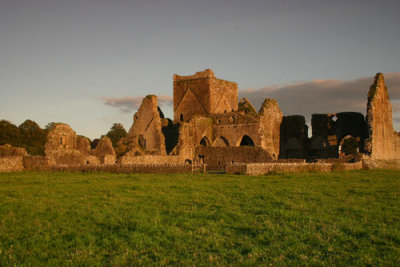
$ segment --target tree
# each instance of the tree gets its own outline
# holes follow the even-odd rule
[[[117,142],[122,138],[123,138],[127,136],[127,133],[125,129],[121,123],[114,123],[110,130],[106,135],[107,136],[111,139],[114,149],[117,145]]]
[[[22,143],[23,137],[21,136],[21,132],[19,128],[15,125],[10,122],[5,120],[1,120],[0,123],[0,145],[7,144],[9,144],[16,147],[20,147]]]
[[[352,155],[357,154],[359,145],[357,141],[354,137],[352,137],[344,140],[342,146],[341,151],[344,152],[345,155]]]
[[[26,149],[29,154],[34,155],[44,155],[45,153],[45,145],[47,137],[47,132],[40,127],[37,123],[31,120],[27,120],[24,122],[18,127],[20,131],[23,138],[21,145]]]

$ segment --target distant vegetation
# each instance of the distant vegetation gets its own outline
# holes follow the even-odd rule
[[[0,173],[0,266],[30,265],[34,266],[51,265],[95,266],[102,265],[220,265],[337,266],[400,266],[400,171],[354,171],[324,173],[292,174],[251,177],[235,175],[158,175],[89,173]]]
[[[127,133],[125,129],[121,123],[114,123],[110,130],[106,135],[107,136],[111,139],[114,148],[118,147],[117,146],[117,142],[122,138],[126,137],[127,135]]]
[[[46,125],[45,129],[42,129],[36,122],[31,120],[27,120],[18,126],[6,120],[0,120],[0,145],[9,144],[15,147],[20,147],[25,148],[30,155],[45,155],[45,145],[47,137],[48,132],[53,128],[56,123],[52,122]],[[122,124],[118,123],[114,123],[110,130],[106,135],[110,138],[114,147],[116,147],[118,141],[122,138],[127,136],[127,133]],[[91,147],[94,148],[98,145],[99,139],[94,139],[91,143]]]
[[[43,129],[35,122],[31,120],[27,120],[17,127],[17,126],[5,120],[0,120],[0,145],[7,144],[17,147],[21,147],[26,149],[29,154],[34,155],[44,155],[45,146],[47,135],[47,129]]]

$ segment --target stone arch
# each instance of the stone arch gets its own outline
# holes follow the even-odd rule
[[[229,146],[229,142],[228,141],[224,136],[221,136],[216,139],[215,140],[213,146],[216,147],[227,147]]]
[[[254,143],[254,142],[248,135],[244,135],[240,140],[241,141],[237,144],[240,146],[255,146]]]
[[[339,148],[339,152],[344,154],[347,155],[351,154],[355,154],[359,152],[359,143],[356,138],[351,135],[346,135],[340,142]]]
[[[211,144],[209,140],[205,135],[200,141],[200,146],[208,147],[212,145]]]

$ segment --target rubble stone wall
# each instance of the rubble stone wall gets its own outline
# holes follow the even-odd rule
[[[23,156],[19,155],[15,156],[4,156],[0,157],[0,172],[6,172],[23,171],[24,169],[23,160]]]
[[[280,158],[306,158],[307,148],[308,131],[308,127],[306,123],[305,117],[300,115],[294,115],[290,116],[284,116],[282,120],[280,134]]]
[[[201,164],[206,164],[208,170],[224,170],[226,164],[236,162],[265,162],[272,161],[272,158],[270,154],[261,148],[257,147],[244,146],[240,147],[203,147],[201,146],[196,148],[196,154],[195,161]]]
[[[393,130],[392,112],[392,108],[389,97],[388,91],[385,84],[383,73],[377,73],[368,93],[367,115],[366,117],[369,133],[369,138],[366,143],[366,152],[370,155],[372,159],[387,160],[400,159],[400,155],[398,152],[400,148],[398,140],[398,134]]]
[[[339,170],[355,170],[364,168],[362,162],[352,163],[279,163],[273,162],[275,163],[237,163],[229,164],[225,167],[226,173],[233,174],[260,175],[271,173],[300,172],[304,172],[315,171],[323,172]]]
[[[164,174],[185,173],[192,173],[192,166],[185,164],[129,164],[125,165],[117,164],[113,164],[111,165],[94,165],[90,166],[78,165],[67,165],[63,166],[61,165],[55,166],[51,166],[50,170],[53,171],[83,172],[101,172],[124,173],[160,173]]]
[[[280,151],[280,128],[282,121],[283,115],[276,100],[270,99],[266,99],[262,105],[259,113],[260,115],[260,133],[259,133],[261,144],[259,145],[271,155],[273,159],[278,159]]]
[[[186,76],[174,75],[173,82],[174,115],[174,121],[177,122],[187,121],[196,116],[207,116],[214,113],[228,113],[232,111],[237,111],[238,107],[238,84],[233,82],[217,79],[211,69],[207,69],[204,71],[198,72],[194,75]]]
[[[23,158],[23,162],[24,170],[29,171],[46,171],[50,170],[50,168],[47,157],[41,156],[26,156]]]
[[[141,155],[143,156],[138,156],[125,158],[121,158],[120,162],[120,165],[128,165],[133,164],[138,165],[159,164],[157,165],[166,164],[183,164],[185,159],[179,156],[169,156],[149,155]]]
[[[165,155],[166,153],[164,136],[162,132],[162,120],[159,110],[157,97],[153,95],[149,95],[144,98],[140,107],[138,111],[134,116],[134,121],[132,126],[128,133],[128,138],[132,139],[135,144],[140,146],[146,151],[151,153],[155,153],[161,155]]]

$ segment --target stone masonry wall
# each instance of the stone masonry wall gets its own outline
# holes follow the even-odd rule
[[[132,126],[128,133],[128,138],[132,140],[132,146],[139,146],[147,153],[162,155],[166,155],[165,141],[164,136],[162,132],[162,122],[161,117],[158,106],[158,100],[156,96],[152,95],[149,95],[144,98],[140,107],[138,111],[134,116],[134,121]]]
[[[280,137],[280,158],[305,158],[308,138],[308,127],[306,123],[305,117],[300,115],[294,115],[290,116],[284,116],[282,120],[281,126]]]
[[[257,147],[244,146],[238,147],[203,147],[201,146],[196,148],[196,161],[201,164],[206,164],[208,170],[224,170],[226,164],[234,162],[265,162],[272,161],[272,158],[270,154],[261,148]]]
[[[46,171],[50,170],[50,168],[47,157],[41,156],[26,156],[23,158],[23,162],[24,170],[29,171]]]
[[[157,173],[167,174],[184,173],[192,173],[192,166],[185,164],[137,164],[139,165],[131,164],[126,165],[116,164],[110,165],[94,165],[58,166],[51,166],[49,171],[57,171],[80,172],[101,172],[124,173],[148,173],[152,174]]]
[[[387,88],[385,84],[383,73],[377,73],[368,93],[367,114],[366,118],[369,132],[369,138],[366,143],[366,152],[370,155],[372,159],[377,159],[388,160],[400,158],[400,154],[398,153],[400,150],[398,138],[399,138],[393,128],[392,115],[392,109]]]
[[[226,167],[226,172],[230,174],[262,175],[270,173],[299,172],[319,171],[323,172],[339,170],[353,170],[362,169],[362,162],[352,163],[289,163],[249,163],[245,164],[241,163],[228,164]]]
[[[269,153],[274,159],[278,159],[280,151],[280,128],[282,121],[283,115],[276,100],[270,99],[266,99],[262,105],[259,113],[260,115],[260,135],[261,147]]]
[[[174,122],[188,121],[195,116],[207,116],[214,113],[226,113],[237,110],[238,106],[238,90],[237,83],[217,79],[211,69],[207,69],[204,71],[195,73],[195,75],[187,76],[174,75],[173,82],[174,115]]]
[[[6,156],[0,157],[0,172],[4,172],[23,171],[24,169],[23,160],[23,156],[19,156]]]
[[[137,165],[156,164],[160,165],[163,164],[182,164],[184,163],[184,159],[182,157],[178,156],[167,156],[147,155],[141,155],[143,156],[128,157],[126,158],[122,157],[119,162],[119,164],[124,165],[128,165],[133,164]]]

